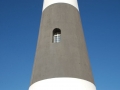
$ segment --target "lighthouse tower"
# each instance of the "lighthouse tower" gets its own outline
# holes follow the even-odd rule
[[[88,56],[84,37],[81,21],[79,14],[79,12],[77,0],[44,0],[42,16],[41,20],[40,29],[37,46],[35,57],[30,87],[29,86],[29,90],[96,90],[93,79],[91,70]]]

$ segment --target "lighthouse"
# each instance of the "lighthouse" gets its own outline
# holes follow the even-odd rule
[[[82,25],[79,12],[78,4],[77,0],[44,0],[41,20],[39,33],[36,51],[35,57],[32,74],[29,90],[96,90],[96,89],[93,78],[91,69],[88,55],[87,51],[83,32]]]

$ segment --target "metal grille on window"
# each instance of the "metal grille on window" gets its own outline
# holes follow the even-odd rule
[[[56,33],[58,34],[54,35],[54,43],[59,43],[60,41],[60,34]]]

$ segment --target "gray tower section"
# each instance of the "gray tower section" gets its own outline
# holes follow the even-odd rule
[[[31,82],[31,85],[36,82],[42,80],[52,78],[65,77],[69,77],[83,79],[91,82],[94,83],[91,71],[89,60],[86,47],[85,41],[83,33],[81,21],[78,10],[73,6],[68,4],[62,3],[58,3],[49,6],[43,11],[42,16],[41,22],[40,29],[37,46],[34,64]],[[53,43],[53,31],[55,28],[59,28],[61,31],[61,38],[59,43]]]

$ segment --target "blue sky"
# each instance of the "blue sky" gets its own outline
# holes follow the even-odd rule
[[[35,53],[40,22],[42,7],[43,0],[0,0],[0,90],[28,90],[29,85],[31,76]],[[80,16],[81,14],[82,23],[88,51],[92,69],[93,74],[97,90],[120,90],[120,0],[79,0]]]

